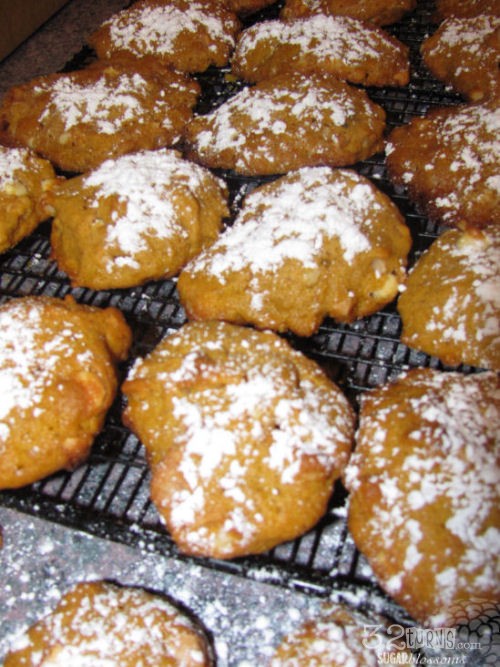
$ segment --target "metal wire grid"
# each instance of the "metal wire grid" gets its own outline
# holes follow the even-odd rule
[[[183,559],[163,527],[149,496],[149,473],[142,445],[122,424],[123,399],[119,395],[110,411],[103,432],[97,437],[89,460],[72,473],[62,472],[24,489],[0,492],[0,504],[111,539]],[[177,296],[175,280],[159,281],[128,290],[97,291],[72,287],[50,258],[49,224],[45,223],[15,248],[0,256],[0,302],[12,297],[35,294],[63,297],[70,292],[78,302],[102,307],[115,306],[124,313],[135,335],[131,360],[150,351],[166,333],[179,327],[185,322],[185,315]],[[327,595],[332,588],[355,586],[367,587],[373,595],[382,597],[394,618],[402,614],[378,588],[369,567],[357,551],[347,530],[345,512],[346,491],[338,484],[326,515],[313,530],[299,539],[277,547],[267,554],[230,561],[201,560],[204,566],[284,586],[292,586],[314,595]],[[401,321],[392,303],[379,313],[351,324],[340,324],[327,319],[315,335],[304,340],[290,335],[291,344],[319,362],[355,404],[361,392],[385,382],[408,366],[441,366],[437,360],[408,348],[400,342]],[[389,127],[403,123],[437,105],[456,104],[459,100],[428,75],[419,60],[418,45],[430,29],[433,1],[420,1],[417,11],[391,30],[394,34],[410,45],[413,65],[411,85],[404,89],[369,90],[369,95],[386,109]],[[414,209],[404,192],[393,188],[386,175],[383,156],[378,155],[354,167],[392,197],[405,216],[414,238],[413,259],[439,234],[439,229]],[[204,88],[199,108],[207,109],[237,91],[237,84],[228,84],[223,70],[210,71],[199,78]],[[224,173],[235,206],[249,190],[257,184],[255,180]],[[262,17],[275,15],[276,7]],[[81,58],[88,59],[89,55],[85,50]]]

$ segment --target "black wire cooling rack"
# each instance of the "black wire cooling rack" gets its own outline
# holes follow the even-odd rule
[[[0,492],[0,504],[102,537],[181,559],[188,558],[180,554],[162,524],[149,497],[149,472],[141,444],[122,423],[123,398],[119,395],[109,413],[104,429],[97,438],[88,461],[73,472],[61,472],[33,485],[18,490]],[[49,221],[11,250],[0,256],[0,302],[13,297],[34,294],[61,297],[71,293],[78,302],[101,307],[114,306],[122,311],[133,331],[134,341],[129,363],[150,351],[165,335],[181,326],[186,318],[177,296],[175,280],[157,281],[134,289],[103,291],[73,288],[50,258]],[[282,586],[289,586],[323,597],[338,588],[362,586],[377,595],[382,595],[363,557],[357,552],[346,526],[345,507],[346,493],[339,483],[333,496],[326,516],[313,530],[293,542],[282,545],[263,555],[229,561],[197,560],[206,567]],[[341,387],[355,405],[360,393],[389,380],[406,367],[419,366],[443,367],[436,359],[410,349],[400,342],[401,322],[392,303],[379,313],[348,325],[326,320],[317,333],[309,338],[288,337],[295,347],[316,360]],[[462,100],[431,77],[420,61],[419,46],[423,38],[433,31],[432,17],[434,2],[421,0],[416,10],[399,23],[390,27],[390,31],[410,47],[412,68],[411,83],[403,89],[368,89],[369,96],[386,110],[388,128],[405,123],[433,107],[456,104]],[[394,200],[405,217],[413,236],[412,262],[441,231],[413,207],[402,190],[395,189],[387,179],[383,155],[376,156],[353,167],[366,176]],[[202,89],[198,110],[203,113],[236,92],[240,83],[227,81],[226,71],[213,69],[199,76]],[[234,206],[258,182],[230,173],[218,173],[227,181]],[[85,49],[68,63],[67,70],[83,65],[93,54]],[[278,4],[249,18],[246,23],[277,16]],[[390,615],[401,618],[401,611],[393,608]],[[126,363],[121,370],[126,374]]]

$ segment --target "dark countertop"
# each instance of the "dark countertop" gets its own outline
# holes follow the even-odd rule
[[[100,23],[127,4],[126,0],[70,0],[38,30],[0,63],[0,98],[9,87],[27,81],[36,76],[47,74],[61,69],[70,58],[84,46],[87,35],[100,25]]]

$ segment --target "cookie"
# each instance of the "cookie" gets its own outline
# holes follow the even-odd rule
[[[18,148],[11,148],[0,146],[0,253],[14,246],[33,231],[47,216],[42,207],[40,201],[44,193],[56,185],[57,181],[54,170],[50,162],[38,156],[28,149]]]
[[[110,289],[132,287],[146,282],[175,276],[186,262],[217,238],[223,217],[228,214],[226,185],[204,168],[183,159],[173,150],[161,149],[157,151],[143,151],[106,161],[93,171],[68,180],[49,197],[47,203],[54,216],[51,235],[52,256],[74,285],[89,287],[93,289]]]
[[[409,81],[409,51],[408,47],[381,29],[353,18],[317,15],[288,22],[273,20],[257,23],[243,31],[239,36],[231,62],[232,72],[238,77],[250,82],[255,82],[288,72],[300,72],[306,74],[325,72],[352,83],[368,86],[405,86]]]
[[[424,63],[433,75],[470,102],[479,102],[488,98],[497,96],[500,89],[500,75],[498,63],[500,58],[500,16],[481,15],[471,18],[452,18],[445,20],[431,36],[424,40],[421,46],[421,53]]]
[[[276,0],[225,0],[226,6],[232,11],[239,15],[245,16],[275,4]]]
[[[382,149],[385,124],[385,113],[381,107],[370,100],[366,93],[328,75],[283,74],[261,82],[252,87],[245,88],[210,113],[196,117],[185,127],[186,156],[208,167],[232,170],[239,174],[252,176],[281,174],[301,167],[318,165],[341,166],[351,165],[370,156]]]
[[[179,138],[184,126],[190,119],[200,91],[199,84],[185,75],[173,71],[152,58],[141,59],[118,58],[108,61],[97,61],[83,69],[67,73],[56,73],[42,76],[10,89],[4,97],[0,109],[0,137],[5,143],[23,146],[28,146],[63,170],[70,172],[83,172],[94,168],[106,159],[143,149],[153,149],[173,145]]]
[[[87,457],[94,438],[101,429],[107,412],[115,398],[118,385],[117,363],[125,359],[131,343],[131,332],[119,310],[112,308],[101,309],[76,303],[70,296],[65,299],[45,296],[16,297],[0,306],[0,385],[2,389],[2,400],[0,408],[0,488],[15,488],[29,484],[62,469],[73,469]]]
[[[449,230],[443,233],[419,259],[409,275],[406,287],[397,304],[402,322],[401,341],[408,345],[438,358],[444,363],[451,366],[465,364],[500,371],[500,229],[496,225],[479,230]]]
[[[500,147],[499,133],[500,123],[500,110],[494,99],[481,104],[439,108],[434,109],[422,117],[416,117],[407,124],[396,128],[390,133],[386,148],[388,175],[395,185],[405,187],[408,196],[429,218],[445,225],[461,227],[497,224],[500,220],[500,183],[498,178]]]
[[[6,656],[4,667],[47,665],[65,667],[72,665],[119,665],[123,667],[148,667],[185,665],[191,667],[207,667],[213,663],[207,638],[201,628],[185,612],[161,595],[134,587],[122,586],[106,581],[79,582],[65,593],[56,607],[15,640],[14,646]]]
[[[436,0],[436,7],[435,18],[438,22],[450,17],[465,18],[487,14],[500,16],[500,4],[499,0]]]
[[[313,335],[327,315],[345,323],[375,312],[394,299],[405,279],[406,260],[411,244],[411,236],[397,207],[367,179],[353,171],[317,167],[298,170],[256,189],[247,196],[235,221],[214,243],[188,264],[180,274],[178,285],[180,299],[190,319],[220,319],[284,332],[288,330],[302,336]]]
[[[226,64],[234,47],[235,38],[241,27],[236,14],[228,9],[223,2],[216,0],[138,0],[129,7],[113,15],[100,26],[88,39],[89,44],[94,48],[100,58],[108,58],[115,54],[127,54],[137,58],[151,55],[181,72],[193,73],[205,71],[211,65],[220,67]]]
[[[497,603],[500,594],[498,548],[500,537],[499,491],[500,473],[499,459],[500,391],[498,375],[492,372],[468,375],[422,368],[407,371],[395,380],[363,395],[361,405],[356,447],[345,473],[345,482],[349,492],[348,527],[358,548],[366,557],[382,587],[423,627],[452,627],[458,608],[471,618],[480,608],[475,603],[478,598]]]
[[[402,19],[404,15],[414,9],[417,4],[416,0],[285,0],[284,6],[281,12],[281,17],[286,20],[318,14],[323,15],[347,16],[380,25],[387,25],[395,23]]]
[[[352,408],[340,390],[319,367],[275,334],[218,322],[198,323],[186,323],[178,332],[165,337],[147,357],[135,362],[122,388],[128,403],[123,418],[145,445],[152,473],[151,497],[172,538],[182,552],[190,555],[226,559],[267,551],[278,544],[295,538],[312,528],[325,513],[335,483],[348,459],[353,437],[354,419]]]
[[[401,642],[390,636],[386,628],[388,621],[379,616],[369,616],[340,602],[332,602],[323,603],[317,613],[308,618],[294,631],[283,637],[268,663],[268,667],[292,667],[311,666],[346,667],[347,665],[369,667],[376,667],[382,663],[391,660],[391,664],[412,664],[409,652],[399,647]]]

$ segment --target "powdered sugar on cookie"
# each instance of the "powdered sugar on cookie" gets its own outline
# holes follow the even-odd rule
[[[55,111],[63,120],[65,132],[82,123],[94,125],[98,131],[104,134],[113,134],[132,120],[138,119],[144,109],[139,98],[148,96],[148,83],[141,75],[134,73],[129,75],[123,74],[112,82],[108,82],[103,78],[99,79],[90,85],[74,81],[69,78],[61,78],[54,82],[40,85],[34,90],[35,94],[49,93],[50,100],[40,118],[41,123]],[[167,108],[168,103],[163,93],[158,100],[158,105],[163,104]]]
[[[493,102],[480,104],[438,109],[424,117],[415,119],[407,125],[396,128],[390,136],[386,147],[387,163],[390,176],[396,183],[405,185],[411,198],[415,200],[432,216],[445,224],[460,226],[469,224],[482,226],[497,219],[500,199],[500,180],[498,176],[498,156],[500,152],[500,110]]]
[[[194,198],[198,190],[203,188],[207,173],[202,167],[184,160],[174,151],[161,150],[142,152],[107,161],[83,179],[83,187],[92,189],[92,205],[97,207],[102,198],[117,198],[122,207],[116,207],[107,230],[105,242],[111,247],[116,247],[119,254],[111,253],[107,265],[108,271],[112,271],[115,263],[137,266],[135,255],[147,248],[147,237],[151,236],[161,239],[166,239],[175,235],[187,236],[188,232],[182,225],[172,200],[175,189],[192,191]]]
[[[27,307],[24,302],[10,304],[8,310],[0,311],[0,338],[2,342],[0,349],[0,393],[2,397],[0,404],[0,439],[8,437],[10,432],[9,415],[14,410],[24,411],[31,410],[35,416],[40,409],[45,386],[53,376],[55,368],[59,366],[65,354],[70,354],[74,348],[74,341],[81,338],[81,334],[72,322],[68,322],[65,329],[54,333],[52,339],[47,341],[41,350],[38,341],[39,335],[43,330],[42,318],[43,305],[34,303]],[[82,352],[78,355],[82,366],[90,362],[91,352]]]
[[[277,20],[260,22],[244,31],[239,37],[232,60],[232,67],[237,74],[250,81],[259,80],[284,71],[328,71],[348,81],[370,85],[401,85],[407,82],[409,74],[407,48],[380,29],[352,18],[318,15],[288,23]]]
[[[249,267],[252,273],[273,272],[287,260],[296,259],[305,267],[315,267],[325,239],[336,237],[342,247],[346,261],[352,261],[356,254],[366,251],[370,248],[370,240],[366,234],[370,210],[380,208],[368,183],[353,173],[343,182],[341,178],[335,183],[327,182],[325,177],[331,173],[329,168],[302,169],[296,182],[284,182],[280,190],[270,197],[265,193],[256,192],[248,197],[243,210],[234,223],[206,253],[193,261],[186,270],[196,273],[203,272],[214,275],[223,281],[225,273]],[[351,178],[359,182],[352,188]]]
[[[214,52],[219,41],[233,47],[235,38],[228,32],[224,23],[220,18],[210,13],[202,3],[190,2],[187,7],[183,8],[168,4],[155,6],[133,7],[129,10],[115,15],[104,25],[109,26],[111,39],[114,48],[124,48],[139,57],[148,53],[163,55],[175,50],[177,37],[183,32],[197,34],[201,31],[206,32],[214,42],[207,47]]]
[[[426,609],[433,611],[425,621],[432,624],[443,622],[449,609],[461,595],[485,594],[492,582],[498,581],[497,558],[500,530],[493,520],[499,500],[498,429],[500,422],[500,391],[495,373],[468,376],[422,369],[402,374],[394,385],[386,385],[366,396],[362,404],[358,445],[346,471],[346,482],[352,493],[362,494],[366,484],[377,488],[375,509],[365,515],[366,529],[354,529],[361,548],[374,563],[378,576],[387,590],[401,602],[420,608],[420,601],[411,599],[414,588],[409,579],[426,576],[433,600]],[[371,448],[371,433],[378,433],[382,448],[375,453]],[[392,554],[386,573],[380,553],[381,548]],[[406,424],[404,439],[397,439],[399,424]],[[443,551],[426,543],[430,539],[443,546]],[[380,550],[375,545],[375,539],[380,540]],[[365,542],[364,531],[371,537]]]
[[[25,171],[27,168],[27,160],[30,154],[28,150],[23,148],[8,148],[0,146],[0,189],[5,190],[16,183],[15,171]],[[36,164],[35,162],[31,168],[36,169]]]
[[[304,531],[322,515],[334,482],[347,462],[353,434],[353,414],[347,400],[336,386],[327,379],[319,368],[277,336],[224,323],[192,323],[186,324],[180,332],[167,338],[145,359],[135,364],[123,389],[130,401],[125,414],[149,450],[152,463],[152,497],[174,539],[185,552],[226,558],[261,551]],[[293,506],[302,506],[300,516],[285,518]]]

